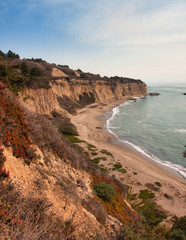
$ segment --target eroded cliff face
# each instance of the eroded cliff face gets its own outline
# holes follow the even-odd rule
[[[28,79],[31,81],[42,81],[42,88],[40,84],[25,86],[23,90],[19,94],[19,100],[15,97],[11,97],[11,93],[2,93],[7,102],[10,97],[12,104],[16,102],[22,107],[24,107],[27,122],[31,131],[31,149],[33,153],[32,159],[26,162],[24,158],[16,157],[9,145],[3,147],[3,152],[6,159],[4,166],[15,186],[21,186],[21,192],[26,195],[32,195],[36,198],[41,198],[50,202],[48,212],[54,214],[65,222],[73,221],[71,225],[76,227],[72,234],[77,240],[86,239],[102,239],[111,239],[121,227],[121,222],[115,217],[109,215],[99,201],[94,198],[91,184],[94,175],[103,177],[100,169],[95,166],[81,149],[69,142],[58,130],[58,125],[63,117],[69,118],[79,108],[92,103],[106,101],[111,101],[117,99],[123,99],[127,96],[147,96],[146,84],[139,80],[126,79],[122,78],[102,78],[98,75],[86,74],[80,71],[74,71],[66,67],[59,68],[51,69],[51,75],[45,75],[47,81],[37,77]],[[132,209],[126,205],[126,217],[136,218],[136,215]],[[16,130],[13,137],[15,146],[21,147],[17,142]],[[7,129],[10,129],[11,118],[6,124]],[[43,72],[47,63],[43,63],[42,68]],[[12,131],[16,129],[16,124],[12,125]],[[48,80],[49,87],[43,88]],[[28,65],[36,63],[28,62]],[[38,68],[41,65],[37,63]],[[23,127],[20,127],[21,132]],[[25,128],[22,134],[24,135]]]
[[[54,110],[62,111],[61,110],[64,101],[69,101],[69,105],[72,105],[76,109],[85,105],[97,102],[106,101],[111,101],[115,99],[122,99],[127,96],[147,96],[147,91],[146,84],[140,80],[136,80],[124,81],[116,79],[110,80],[111,79],[102,80],[98,80],[82,79],[84,80],[78,79],[60,78],[50,83],[50,89],[30,89],[26,88],[22,94],[22,98],[24,105],[28,107],[31,110],[35,112],[49,114]],[[67,110],[67,112],[74,113],[72,112]]]

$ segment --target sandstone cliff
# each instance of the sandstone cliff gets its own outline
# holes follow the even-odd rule
[[[58,130],[59,125],[79,108],[92,103],[104,101],[111,101],[115,99],[122,99],[127,96],[143,96],[147,95],[146,86],[142,81],[125,78],[114,77],[112,78],[102,77],[88,73],[84,73],[80,70],[75,71],[66,66],[55,66],[45,62],[39,63],[28,61],[17,60],[9,62],[11,72],[14,68],[14,78],[2,78],[1,81],[7,83],[10,89],[20,93],[18,97],[13,96],[11,92],[5,87],[0,86],[1,113],[0,120],[3,124],[3,128],[0,127],[0,135],[2,139],[3,147],[3,151],[0,144],[0,155],[2,162],[0,178],[9,177],[12,183],[5,183],[0,190],[3,196],[0,200],[10,206],[10,208],[0,206],[4,216],[11,222],[12,210],[18,220],[18,232],[12,232],[12,238],[19,236],[21,240],[21,234],[30,234],[31,229],[27,232],[20,223],[21,220],[26,226],[35,223],[35,218],[42,216],[45,220],[52,217],[53,221],[57,218],[57,227],[61,227],[60,234],[57,238],[54,232],[49,235],[42,234],[42,238],[38,237],[42,230],[37,228],[38,232],[33,239],[46,239],[50,236],[51,239],[74,239],[113,239],[119,231],[122,222],[131,221],[138,218],[134,210],[124,201],[123,197],[127,192],[127,187],[122,185],[116,179],[112,179],[105,175],[100,170],[83,151],[81,147],[70,143]],[[91,184],[95,181],[105,181],[113,186],[117,189],[117,193],[119,210],[113,213],[112,206],[104,207],[98,198],[96,200],[92,190]],[[19,68],[23,62],[27,64],[28,68],[35,69],[36,75],[32,76],[21,74]],[[25,221],[26,210],[20,216],[18,214],[20,207],[25,209],[26,205],[30,212],[35,213],[34,220],[29,214]],[[41,227],[45,227],[46,233],[51,227],[47,221],[41,222]],[[7,227],[6,222],[1,225],[5,228],[4,237],[9,231],[9,224]],[[46,205],[47,210],[46,215],[41,211],[40,206]],[[29,127],[26,125],[21,108],[24,109]],[[31,130],[29,134],[32,141],[27,140],[29,128]],[[39,204],[37,203],[37,208],[33,210],[33,206],[37,202],[39,198]],[[8,174],[3,170],[2,166],[10,173]],[[86,142],[88,148],[90,148],[90,144]],[[119,213],[120,209],[123,214]],[[42,74],[38,70],[42,70]]]
[[[44,88],[25,88],[22,93],[21,97],[24,101],[24,105],[36,112],[41,113],[51,114],[52,110],[57,110],[61,112],[61,109],[66,109],[70,113],[74,113],[76,109],[88,104],[104,101],[111,101],[115,99],[122,99],[127,96],[147,96],[147,91],[146,84],[140,80],[136,80],[132,79],[115,77],[109,78],[101,78],[100,76],[91,74],[84,74],[83,77],[76,71],[71,70],[67,68],[66,73],[56,68],[52,68],[52,74],[55,79],[49,82],[50,87],[46,89]],[[70,71],[70,75],[67,75],[69,72]],[[72,71],[74,74],[73,76]]]

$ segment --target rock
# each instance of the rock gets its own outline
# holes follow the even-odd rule
[[[153,93],[149,93],[150,96],[156,96],[160,95],[160,93],[154,92]]]

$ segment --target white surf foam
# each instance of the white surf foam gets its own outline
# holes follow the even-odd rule
[[[115,127],[111,126],[108,128],[113,129],[120,129],[120,127]]]
[[[132,143],[128,141],[126,141],[119,139],[119,137],[115,134],[114,134],[117,138],[120,141],[130,146],[136,150],[143,155],[147,157],[153,161],[159,164],[174,170],[180,174],[185,180],[186,178],[186,168],[184,168],[184,167],[177,164],[174,164],[170,162],[166,161],[164,161],[158,158],[152,154],[148,153],[149,152],[145,149]]]
[[[118,105],[117,107],[113,108],[112,111],[112,116],[106,121],[107,125],[107,130],[109,126],[110,128],[110,123],[114,118],[116,115],[120,113],[120,110]]]
[[[110,130],[116,128],[110,126],[110,122],[118,113],[119,115],[120,111],[119,107],[121,106],[125,106],[135,101],[133,101],[129,100],[121,104],[117,107],[113,108],[112,112],[112,116],[108,119],[106,123],[107,123],[107,130],[112,134],[120,141],[130,146],[136,150],[143,155],[147,157],[153,161],[154,161],[159,164],[174,170],[179,174],[185,179],[186,179],[186,168],[177,164],[174,164],[170,162],[166,161],[164,161],[158,158],[152,154],[148,153],[149,152],[145,149],[132,143],[128,141],[122,140],[118,137],[118,135],[111,131],[113,130]],[[186,133],[186,129],[174,129],[179,132]],[[140,98],[136,98],[139,100],[140,100],[141,96]]]
[[[176,129],[172,131],[176,132],[181,133],[186,133],[186,129]]]

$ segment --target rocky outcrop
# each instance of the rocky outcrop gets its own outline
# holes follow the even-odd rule
[[[159,93],[155,92],[151,93],[149,93],[149,96],[156,96],[161,95]]]

